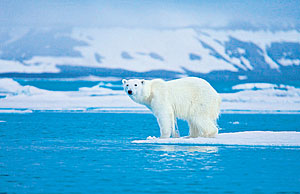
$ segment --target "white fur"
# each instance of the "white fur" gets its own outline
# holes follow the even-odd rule
[[[216,121],[219,115],[220,109],[221,97],[208,82],[202,79],[193,77],[189,77],[170,81],[164,81],[160,79],[148,80],[130,79],[132,80],[122,80],[124,89],[127,94],[132,90],[132,95],[128,95],[132,100],[148,107],[157,118],[160,128],[161,138],[168,138],[172,135],[174,137],[178,137],[175,127],[176,127],[176,118],[187,120],[189,124],[189,137],[215,137],[218,133]]]

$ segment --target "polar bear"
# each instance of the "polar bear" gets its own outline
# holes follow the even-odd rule
[[[177,118],[182,119],[187,121],[189,125],[189,137],[215,137],[218,133],[218,129],[216,121],[219,115],[220,109],[221,97],[209,83],[203,79],[194,77],[187,77],[170,81],[166,81],[159,79],[150,80],[132,79],[128,80],[124,79],[122,80],[123,86],[125,91],[132,100],[149,108],[156,117],[160,128],[160,138],[178,137],[179,136],[175,128]]]

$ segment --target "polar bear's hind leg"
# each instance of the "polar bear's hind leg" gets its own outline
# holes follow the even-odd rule
[[[188,121],[189,127],[189,137],[194,138],[195,138],[199,136],[199,132],[197,126],[193,123],[195,122]]]
[[[189,136],[192,137],[215,137],[218,133],[218,129],[214,121],[211,120],[206,118],[198,118],[200,119],[195,119],[189,122],[190,130],[189,130],[190,132]]]
[[[175,116],[172,122],[172,129],[171,136],[175,138],[179,138],[180,136],[180,134],[178,129],[177,120]]]

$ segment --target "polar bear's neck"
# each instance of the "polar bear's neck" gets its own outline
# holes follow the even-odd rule
[[[152,99],[151,85],[152,85],[151,81],[145,81],[143,88],[143,90],[138,103],[145,105],[148,107],[150,106]]]

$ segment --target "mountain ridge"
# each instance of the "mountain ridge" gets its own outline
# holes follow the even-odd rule
[[[107,76],[120,77],[144,77],[149,78],[160,77],[168,79],[187,76],[197,76],[209,79],[230,80],[248,79],[250,81],[259,81],[274,80],[283,81],[287,79],[300,80],[298,75],[300,63],[300,32],[296,30],[281,31],[271,32],[273,31],[225,30],[202,29],[192,28],[180,28],[171,30],[115,28],[74,28],[70,29],[27,30],[20,35],[16,32],[13,36],[2,29],[1,34],[7,38],[0,39],[0,77],[23,77],[58,78],[87,76],[91,75],[103,77]]]

